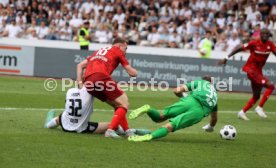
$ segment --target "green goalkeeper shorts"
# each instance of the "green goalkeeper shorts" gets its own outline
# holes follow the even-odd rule
[[[188,96],[188,97],[180,99],[180,101],[172,105],[165,108],[162,113],[165,118],[171,120],[169,120],[173,127],[173,131],[174,131],[191,126],[201,121],[204,117],[204,113],[201,105],[198,100],[197,100],[191,96]]]

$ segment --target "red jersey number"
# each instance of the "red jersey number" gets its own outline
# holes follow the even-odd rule
[[[109,50],[113,47],[105,47],[107,48],[102,48],[98,50],[98,52],[94,55],[97,56],[105,56],[107,54],[108,50]]]

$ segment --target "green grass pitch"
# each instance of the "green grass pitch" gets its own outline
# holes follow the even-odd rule
[[[106,168],[113,168],[117,167],[124,168],[157,168],[161,167],[168,168],[205,168],[209,167],[216,168],[231,168],[235,167],[244,168],[275,168],[276,162],[275,158],[276,146],[276,96],[271,96],[265,107],[268,115],[267,119],[259,118],[256,114],[251,111],[247,114],[251,121],[244,121],[237,119],[236,112],[240,110],[251,96],[250,94],[228,93],[219,93],[219,119],[214,133],[206,133],[200,128],[209,122],[209,118],[206,118],[198,124],[191,127],[174,133],[162,139],[149,142],[138,143],[128,142],[126,138],[118,139],[113,139],[105,138],[101,135],[75,134],[62,132],[60,128],[52,130],[43,128],[44,121],[48,109],[57,109],[58,114],[64,106],[65,92],[61,92],[60,81],[58,82],[59,86],[56,91],[50,92],[46,91],[43,86],[44,79],[29,78],[6,76],[0,76],[0,167],[4,168],[8,167],[12,168],[49,167],[67,168],[72,167],[81,168],[85,167]],[[170,91],[162,92],[150,92],[152,91],[140,92],[136,90],[128,93],[130,102],[130,109],[134,109],[146,103],[160,109],[178,100]],[[110,121],[113,113],[111,108],[100,102],[96,101],[94,105],[96,109],[91,119],[94,121]],[[233,141],[222,140],[219,135],[219,129],[225,124],[230,124],[236,127],[238,134],[237,139]],[[129,121],[131,127],[140,128],[147,128],[153,130],[159,127],[162,124],[154,124],[146,115],[133,121]]]

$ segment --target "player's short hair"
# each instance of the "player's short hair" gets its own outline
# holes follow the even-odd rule
[[[202,79],[207,81],[212,82],[212,77],[210,75],[206,75],[202,77]]]
[[[113,44],[123,43],[123,44],[128,42],[124,39],[119,37],[118,37],[114,39],[112,44],[115,45]]]

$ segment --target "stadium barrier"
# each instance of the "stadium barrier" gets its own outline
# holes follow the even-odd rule
[[[24,75],[33,76],[34,74],[34,53],[35,49],[34,47],[22,46],[16,46],[6,45],[0,44],[0,74],[5,74]]]
[[[217,66],[217,61],[225,56],[228,53],[222,52],[213,52],[212,59],[205,59],[199,58],[197,51],[181,49],[171,49],[129,46],[127,57],[131,65],[139,71],[138,77],[133,80],[137,83],[140,82],[149,82],[153,80],[158,83],[167,82],[172,87],[208,74],[214,76],[216,82],[223,81],[228,85],[226,91],[239,91],[246,92],[251,91],[250,82],[245,74],[241,69],[248,57],[248,53],[241,53],[228,62],[227,66]],[[0,57],[0,73],[5,74],[9,74],[24,75],[40,77],[69,78],[75,79],[76,64],[80,62],[98,48],[108,46],[101,44],[92,44],[91,51],[81,51],[77,49],[78,45],[72,43],[70,50],[70,42],[60,42],[53,44],[51,40],[51,46],[42,43],[47,43],[49,42],[35,43],[32,42],[33,47],[31,47],[29,43],[26,47],[26,42],[22,44],[18,42],[13,45],[7,42],[3,43],[0,39],[0,48],[1,52]],[[271,56],[270,57],[264,68],[263,74],[275,83],[276,83],[276,71],[275,67],[276,63],[275,57]],[[126,72],[121,67],[113,72],[113,78],[118,81],[124,81],[128,82],[129,78]]]

